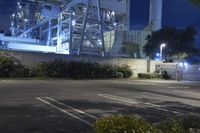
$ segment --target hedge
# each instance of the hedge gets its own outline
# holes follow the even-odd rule
[[[132,115],[114,115],[110,116],[98,119],[95,123],[93,127],[94,131],[94,133],[162,133],[159,129],[155,128],[155,126],[149,123],[142,119]]]
[[[14,58],[6,56],[0,56],[0,77],[28,77],[29,75],[29,69],[24,66],[16,61]]]
[[[168,71],[163,71],[161,74],[157,73],[140,73],[138,74],[138,78],[147,79],[164,79],[168,80],[172,78],[171,77],[167,72]]]
[[[101,118],[97,120],[96,121],[93,126],[94,132],[95,133],[197,133],[196,130],[200,130],[200,115],[188,116],[187,116],[180,118],[172,118],[159,122],[161,123],[153,124],[149,123],[146,121],[142,119],[132,115],[112,115],[110,116]]]
[[[86,79],[92,79],[97,78],[95,79],[104,78],[129,78],[132,76],[132,72],[129,66],[127,65],[117,66],[110,64],[104,64],[102,65],[97,63],[83,62],[70,62],[68,63],[62,60],[55,60],[51,62],[43,62],[38,64],[35,68],[33,72],[33,75],[41,77],[48,77],[63,78]]]
[[[138,76],[138,78],[147,79],[158,79],[162,78],[162,75],[157,73],[139,73]]]
[[[157,127],[159,129],[163,131],[163,133],[186,133],[186,132],[180,119],[176,118],[172,119],[169,119],[158,124]]]

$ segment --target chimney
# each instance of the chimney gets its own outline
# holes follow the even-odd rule
[[[163,0],[150,0],[150,4],[149,19],[149,25],[153,26],[152,27],[152,30],[156,31],[160,29],[161,29],[162,19],[162,4]]]

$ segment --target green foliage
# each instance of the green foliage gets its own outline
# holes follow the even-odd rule
[[[94,125],[94,133],[162,133],[161,131],[157,129],[151,124],[142,119],[140,119],[134,116],[126,115],[112,115],[114,116],[105,117],[98,120],[96,122]]]
[[[0,56],[0,77],[25,77],[29,76],[29,69],[24,67],[24,66],[18,63],[14,60],[15,59],[10,57],[4,56]]]
[[[171,77],[168,73],[167,71],[163,71],[162,74],[162,78],[167,80],[171,79]]]
[[[158,128],[164,132],[162,133],[186,133],[181,121],[178,119],[169,119],[167,120],[162,122],[157,125],[157,129]]]
[[[191,2],[198,6],[200,6],[200,0],[190,0]]]
[[[102,78],[117,78],[121,77],[125,78],[129,78],[132,76],[132,72],[129,66],[126,65],[118,66],[113,65],[109,64],[104,64],[102,65],[97,63],[83,62],[70,62],[68,63],[64,61],[60,60],[54,60],[56,61],[48,62],[49,63],[43,62],[38,64],[35,69],[34,72],[36,76],[44,77],[48,77],[65,78],[84,79],[90,79],[97,78],[95,79]],[[120,73],[121,75],[118,74]]]
[[[190,55],[193,55],[195,50],[196,50],[195,45],[195,38],[196,32],[193,27],[190,26],[185,29],[183,29],[169,28],[169,27],[161,29],[161,30],[154,32],[146,38],[147,42],[145,46],[144,47],[144,51],[146,54],[148,56],[153,59],[156,57],[155,53],[159,53],[160,51],[160,46],[162,43],[166,43],[166,47],[163,50],[163,54],[168,60],[172,59],[177,60],[181,60],[179,59],[184,58]],[[174,59],[175,58],[177,59]]]
[[[116,72],[116,78],[123,78],[123,73],[121,72]]]
[[[145,121],[134,116],[126,115],[111,115],[113,116],[106,117],[96,120],[96,122],[93,127],[95,133],[191,133],[192,130],[191,129],[200,129],[200,116],[198,115],[187,116],[182,118],[176,118],[168,119],[159,123],[155,126]]]
[[[130,78],[133,74],[133,73],[129,66],[127,65],[123,65],[121,66],[116,66],[116,71],[119,72],[123,73],[123,78]]]
[[[123,42],[122,47],[120,51],[122,54],[126,54],[130,56],[128,57],[135,58],[140,58],[140,56],[138,52],[139,50],[139,45],[135,43],[133,43]]]
[[[139,73],[138,76],[138,78],[147,79],[159,79],[163,76],[157,73]]]
[[[0,70],[1,74],[0,72],[0,77],[9,77],[10,72],[13,71],[14,71],[15,65],[13,59],[9,57],[4,56],[0,56]]]
[[[34,72],[36,76],[46,77],[55,78],[59,78],[67,76],[67,72],[68,74],[66,67],[67,67],[67,63],[65,61],[61,60],[54,60],[56,61],[47,62],[49,63],[43,62],[38,64],[35,69]]]
[[[160,73],[162,74],[156,73],[140,73],[138,74],[138,78],[145,79],[166,79],[167,80],[171,79],[171,77],[168,73],[167,71],[163,71],[163,72]]]
[[[198,115],[199,116],[195,115],[191,115],[193,116],[187,116],[183,118],[182,117],[182,122],[183,126],[187,133],[189,133],[190,128],[196,129],[200,129],[200,116]]]

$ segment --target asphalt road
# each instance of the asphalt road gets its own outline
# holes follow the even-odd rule
[[[0,132],[3,133],[92,133],[92,128],[91,126],[97,118],[113,114],[133,114],[141,116],[151,122],[158,122],[170,117],[181,116],[192,114],[200,114],[200,83],[190,82],[162,81],[113,80],[0,80]]]

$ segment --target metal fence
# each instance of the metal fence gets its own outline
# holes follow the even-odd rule
[[[187,65],[187,66],[184,70],[184,80],[196,81],[200,81],[200,65]]]
[[[161,72],[166,71],[170,76],[173,80],[178,80],[195,81],[200,81],[200,65],[192,65],[185,63],[164,63],[162,64],[157,64],[156,66],[156,70],[157,72]]]

